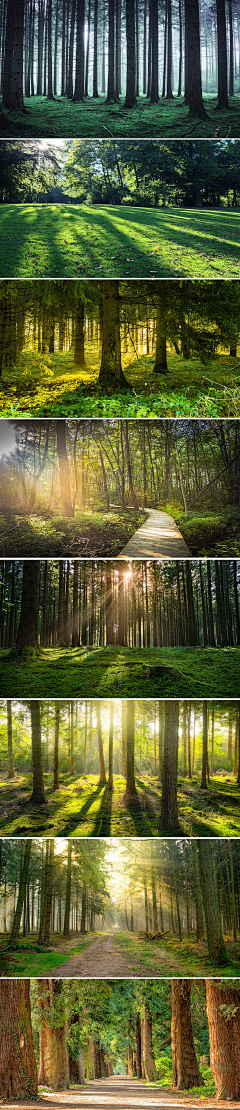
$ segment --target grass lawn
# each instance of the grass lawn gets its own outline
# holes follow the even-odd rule
[[[161,698],[168,697],[207,697],[234,698],[239,685],[240,675],[240,652],[238,648],[206,649],[201,648],[131,649],[117,646],[102,648],[53,648],[41,649],[38,657],[26,661],[18,658],[9,650],[0,650],[0,681],[1,697],[13,698],[61,697],[121,697]],[[161,676],[153,671],[148,679],[146,672],[146,665],[154,668],[158,663],[174,669]]]
[[[160,836],[158,826],[161,803],[161,787],[155,777],[137,774],[136,783],[138,802],[136,806],[124,803],[125,779],[119,775],[114,775],[114,792],[109,792],[108,787],[100,784],[98,775],[91,774],[86,777],[77,773],[73,776],[66,773],[61,775],[59,789],[53,790],[52,775],[44,775],[46,803],[39,807],[29,801],[32,788],[32,773],[18,774],[11,782],[2,772],[0,779],[0,836],[19,836],[108,837],[143,837]],[[240,790],[230,776],[219,778],[211,775],[211,783],[207,791],[201,791],[199,780],[195,777],[190,781],[180,776],[178,782],[178,806],[180,826],[179,835],[192,836],[240,836]]]
[[[99,358],[95,352],[86,350],[86,369],[80,371],[74,366],[72,352],[47,356],[24,351],[17,367],[3,372],[0,390],[0,417],[110,417],[134,418],[169,417],[240,417],[240,358],[234,358],[223,354],[204,366],[198,359],[185,360],[172,354],[168,355],[169,373],[161,377],[153,374],[154,357],[144,356],[131,362],[123,354],[122,363],[126,378],[129,383],[129,392],[107,394],[98,388]]]
[[[122,278],[173,278],[240,278],[240,214],[228,209],[208,211],[170,208],[155,210],[145,208],[67,205],[8,205],[1,206],[0,217],[0,278],[7,278],[95,278],[105,277]]]
[[[167,102],[161,98],[158,105],[153,105],[144,97],[139,97],[137,107],[131,110],[124,110],[124,99],[121,98],[120,104],[106,104],[106,96],[99,96],[97,101],[90,98],[79,104],[60,97],[50,102],[44,97],[24,98],[27,115],[5,112],[6,118],[12,121],[12,137],[18,137],[22,135],[59,138],[82,137],[107,138],[106,129],[116,137],[159,137],[170,137],[174,139],[178,137],[212,138],[216,123],[220,128],[220,137],[225,138],[231,125],[231,137],[239,137],[239,119],[240,97],[229,98],[229,109],[220,111],[217,107],[217,97],[208,96],[203,99],[209,118],[203,121],[189,113],[189,109],[184,103],[183,97]]]
[[[114,512],[105,513],[86,511],[76,511],[74,519],[62,518],[49,513],[41,514],[32,514],[28,516],[13,514],[5,515],[0,512],[0,556],[35,557],[48,556],[59,557],[68,555],[82,557],[115,557],[146,518],[146,514],[132,510],[123,512],[119,509]]]

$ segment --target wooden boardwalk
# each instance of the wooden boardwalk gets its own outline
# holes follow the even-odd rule
[[[119,554],[118,558],[150,559],[159,558],[174,559],[191,558],[191,553],[177,526],[173,517],[163,511],[152,509],[146,509],[148,516],[147,520],[134,534]]]

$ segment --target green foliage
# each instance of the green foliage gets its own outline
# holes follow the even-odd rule
[[[46,555],[46,544],[49,556],[62,556],[71,551],[71,556],[94,556],[115,557],[125,545],[134,532],[146,518],[143,513],[130,510],[125,512],[120,510],[107,513],[87,511],[77,511],[74,518],[70,521],[50,513],[44,515],[36,511],[30,518],[13,514],[6,516],[0,513],[0,554],[10,555],[40,557]],[[26,661],[28,651],[34,655],[34,649],[24,649],[24,657]]]

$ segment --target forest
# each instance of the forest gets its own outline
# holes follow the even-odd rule
[[[184,553],[182,538],[186,543],[186,555],[231,555],[239,553],[239,474],[240,442],[238,421],[126,421],[72,420],[1,421],[0,457],[0,556],[65,555],[88,557],[114,557],[125,553],[125,557],[181,557]]]
[[[173,835],[220,836],[236,837],[239,832],[240,743],[239,702],[186,700],[173,703],[160,700],[106,699],[81,701],[45,700],[34,702],[4,700],[0,701],[0,783],[1,787],[0,830],[3,836],[29,836],[43,834],[84,837]]]
[[[186,975],[190,971],[197,975],[239,975],[240,962],[239,929],[239,840],[142,840],[87,840],[82,844],[79,840],[57,841],[51,838],[46,840],[4,840],[1,847],[0,954],[2,976],[49,973],[50,978],[87,977],[108,979],[153,976],[158,977]]]
[[[54,145],[54,150],[46,143],[29,140],[27,144],[2,142],[1,161],[3,165],[2,184],[0,273],[2,278],[57,278],[96,277],[96,268],[106,278],[146,277],[167,278],[239,278],[239,140],[211,143],[207,141],[171,143],[102,141],[93,143],[81,140]],[[42,171],[47,184],[45,164],[51,168],[50,179],[58,183],[45,193],[41,191]],[[64,179],[69,185],[69,193],[63,193]]]
[[[239,355],[240,297],[238,281],[171,281],[70,280],[0,281],[0,417],[135,417],[140,418],[169,417],[238,417],[240,413],[240,364]]]
[[[38,697],[40,687],[42,696],[109,696],[177,696],[215,697],[219,688],[223,697],[234,697],[238,682],[240,630],[239,611],[239,561],[233,560],[133,561],[76,560],[47,561],[35,560],[0,561],[0,620],[1,636],[0,675],[2,696],[18,696],[24,690],[25,696]]]
[[[59,1110],[67,1104],[62,1092],[70,1090],[67,1101],[80,1107],[134,1108],[159,1104],[171,1108],[179,1102],[178,1092],[184,1092],[184,1105],[199,1105],[208,1106],[220,1097],[224,1106],[232,1106],[239,1098],[238,1050],[239,1042],[239,986],[237,980],[174,979],[119,982],[111,978],[106,982],[100,980],[56,979],[11,979],[0,982],[0,1004],[1,1008],[0,1087],[1,1097],[13,1102],[20,1097],[30,1106],[34,1106],[38,1090],[45,1107],[54,1103]],[[16,1043],[20,1044],[21,1054],[16,1052]]]
[[[199,135],[211,134],[229,126],[238,136],[237,119],[240,85],[239,0],[213,0],[135,0],[67,0],[1,0],[0,23],[2,112],[1,123],[3,134],[12,132],[15,120],[25,135],[95,135],[104,137],[105,130],[119,134],[126,130],[131,135],[134,127],[135,134],[185,134],[197,129]]]

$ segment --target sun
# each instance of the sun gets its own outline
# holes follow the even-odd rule
[[[9,421],[5,420],[1,420],[0,425],[0,459],[11,454],[15,450],[16,446],[16,440],[15,429],[13,425]]]

